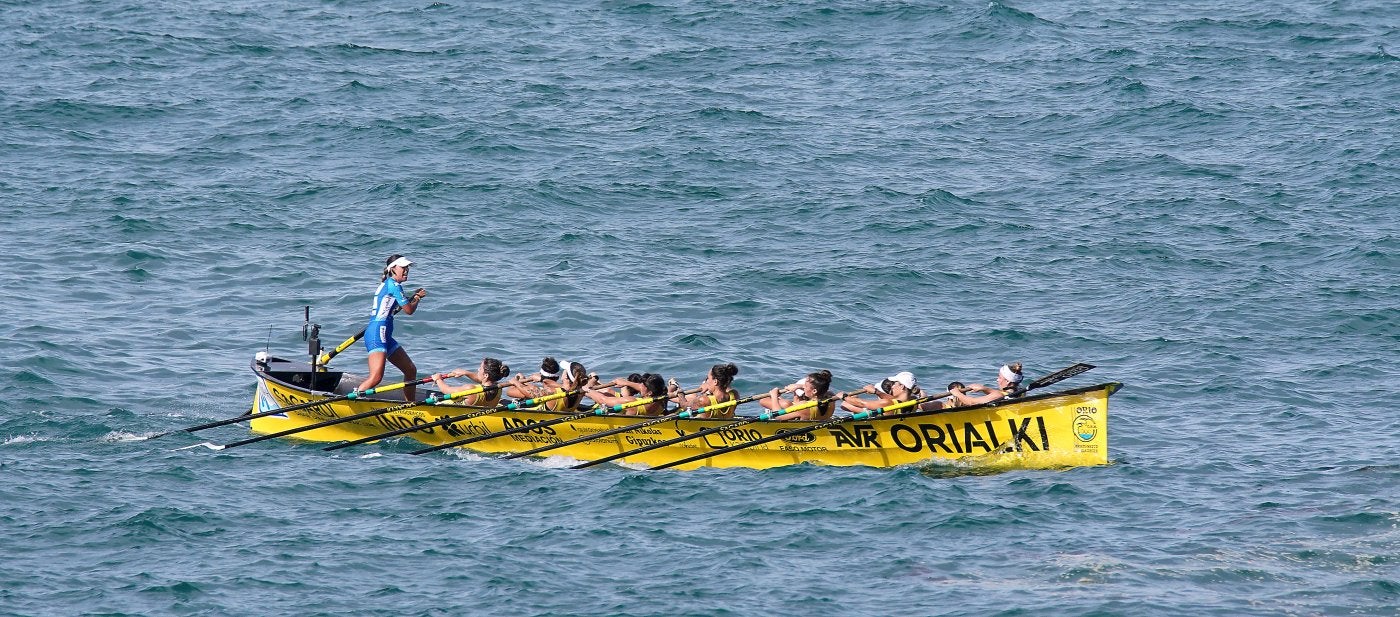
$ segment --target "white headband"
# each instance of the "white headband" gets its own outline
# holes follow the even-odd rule
[[[1011,383],[1018,383],[1022,380],[1022,375],[1013,371],[1008,365],[1003,365],[999,372],[1000,377],[1004,380]]]

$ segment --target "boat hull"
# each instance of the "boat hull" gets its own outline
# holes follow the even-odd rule
[[[768,468],[805,463],[840,466],[858,465],[884,467],[943,462],[947,464],[997,468],[1057,468],[1098,465],[1108,463],[1108,399],[1122,384],[1104,384],[961,409],[888,416],[846,423],[704,459],[677,468],[718,467]],[[726,419],[679,419],[636,430],[558,448],[542,454],[585,461],[594,460],[734,422]],[[516,453],[644,421],[642,416],[596,415],[471,443],[467,448],[480,453]],[[450,403],[415,407],[295,433],[297,439],[319,442],[356,440],[473,411]],[[619,459],[619,463],[654,466],[807,426],[810,422],[755,422]],[[438,445],[556,419],[568,414],[539,410],[500,412],[404,434],[423,444]],[[322,405],[251,420],[254,433],[267,434],[401,404],[403,400],[338,400]],[[315,401],[328,396],[275,378],[255,368],[259,380],[254,402],[254,413]]]

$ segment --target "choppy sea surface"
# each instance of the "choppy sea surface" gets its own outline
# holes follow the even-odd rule
[[[1400,5],[1378,0],[1224,2],[865,1],[721,3],[704,1],[504,2],[104,2],[0,1],[0,259],[11,289],[0,384],[0,615],[1400,615],[1400,429],[1395,402],[1400,343]],[[741,392],[759,391],[823,367],[846,389],[908,368],[927,384],[990,379],[1002,361],[1022,360],[1032,376],[1083,360],[1099,367],[1066,386],[1123,381],[1111,404],[1110,466],[979,475],[936,467],[645,470],[440,453],[415,458],[393,443],[331,453],[287,439],[221,451],[188,446],[246,438],[245,425],[149,440],[149,435],[242,413],[254,394],[248,360],[260,349],[299,358],[303,305],[332,345],[360,328],[384,258],[397,251],[417,261],[408,285],[429,290],[418,314],[399,319],[396,334],[423,371],[470,367],[489,354],[527,371],[545,354],[582,361],[605,376],[650,369],[692,384],[716,361],[737,362]],[[362,372],[359,346],[335,362]]]

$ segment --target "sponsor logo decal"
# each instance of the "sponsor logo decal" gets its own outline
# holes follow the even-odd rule
[[[1091,417],[1087,415],[1079,415],[1074,420],[1074,433],[1077,439],[1083,442],[1088,442],[1092,441],[1097,437],[1099,430],[1096,421]]]
[[[949,423],[940,424],[922,423],[912,426],[901,423],[890,427],[890,437],[895,446],[909,452],[918,452],[926,450],[933,453],[960,454],[979,454],[993,452],[1005,446],[1011,451],[1046,451],[1050,449],[1049,437],[1043,416],[1021,418],[1019,423],[1013,418],[1006,419],[1006,428],[1009,434],[1006,440],[999,439],[996,425],[990,420],[979,423],[965,422],[960,425]]]
[[[260,412],[266,412],[280,409],[282,406],[275,401],[268,391],[265,383],[259,379],[258,388],[258,408]],[[269,417],[275,417],[286,418],[286,413],[273,414]]]
[[[815,441],[816,437],[811,431],[800,435],[793,435],[782,437],[784,442],[796,444],[805,444]]]
[[[838,425],[827,429],[835,439],[835,443],[838,448],[881,448],[878,438],[878,431],[870,424],[854,424],[848,430],[846,426]]]

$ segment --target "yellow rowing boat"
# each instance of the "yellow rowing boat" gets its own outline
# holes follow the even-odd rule
[[[617,462],[653,467],[784,433],[784,437],[677,466],[682,469],[704,466],[766,468],[803,463],[884,467],[939,462],[997,468],[1060,468],[1108,463],[1108,398],[1122,386],[1118,382],[1097,385],[962,408],[878,416],[802,432],[814,422],[753,421],[716,431],[711,430],[737,423],[727,419],[676,419],[550,450],[546,455],[590,462],[705,431],[709,434],[620,458]],[[274,358],[252,364],[258,383],[250,423],[252,431],[263,435],[298,429],[358,414],[368,416],[294,433],[297,439],[320,442],[346,442],[422,425],[403,434],[431,447],[474,437],[514,430],[511,434],[476,441],[465,447],[481,453],[515,454],[639,423],[647,418],[615,414],[600,414],[558,422],[571,414],[534,409],[492,411],[469,419],[431,426],[443,419],[473,411],[450,401],[404,408],[403,399],[345,398],[354,388],[343,384],[340,373]],[[382,414],[369,413],[389,407],[397,408]],[[274,410],[301,406],[282,414]],[[324,399],[324,405],[306,406]]]

